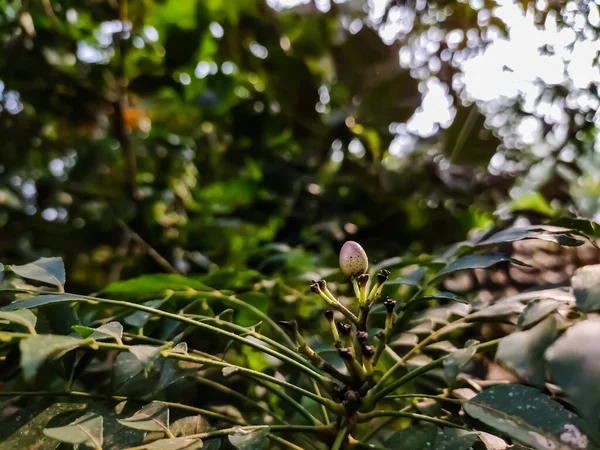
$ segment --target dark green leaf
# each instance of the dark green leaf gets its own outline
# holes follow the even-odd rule
[[[26,309],[30,309],[51,304],[69,302],[71,302],[77,299],[77,297],[69,294],[52,294],[48,295],[41,295],[32,297],[22,300],[16,300],[0,309],[2,311],[12,311]]]
[[[538,239],[556,243],[567,246],[578,246],[584,244],[584,241],[576,239],[566,234],[571,230],[556,227],[548,228],[550,232],[539,229],[542,227],[516,227],[504,230],[495,234],[489,238],[477,243],[476,246],[485,246],[513,242],[528,239]]]
[[[163,402],[155,401],[137,411],[133,416],[119,420],[121,424],[128,427],[146,431],[153,431],[166,432],[169,428],[169,409]]]
[[[527,329],[539,322],[565,304],[564,302],[552,299],[535,299],[527,304],[525,308],[518,318],[518,325],[519,329]]]
[[[88,338],[99,340],[108,338],[112,338],[118,341],[122,340],[123,326],[118,322],[109,322],[95,329],[93,328],[82,326],[77,325],[72,327],[82,338]]]
[[[581,420],[558,403],[552,400],[535,388],[515,385],[497,385],[480,393],[463,405],[466,413],[493,428],[537,450],[559,449],[572,450],[589,450],[593,448],[588,439],[581,431]]]
[[[554,317],[549,318],[530,329],[530,330],[513,333],[503,338],[500,343],[496,354],[496,358],[501,364],[514,372],[522,379],[532,385],[543,389],[545,385],[545,374],[544,353],[549,346],[553,343],[557,336],[558,323]]]
[[[190,278],[175,274],[153,274],[151,275],[145,275],[135,278],[110,284],[101,291],[104,296],[140,300],[153,299],[167,295],[172,291],[211,291],[212,289],[200,281]]]
[[[29,381],[33,380],[38,370],[45,360],[58,358],[67,352],[79,346],[82,341],[73,337],[52,335],[36,335],[21,340],[20,344],[21,356],[21,365],[24,378]]]
[[[179,419],[172,424],[170,428],[174,436],[181,437],[212,431],[213,430],[212,426],[200,414],[195,416],[190,416]],[[203,442],[202,450],[219,450],[221,443],[220,439],[211,439]]]
[[[516,299],[509,298],[498,302],[497,302],[478,311],[470,315],[469,317],[471,321],[486,319],[502,319],[508,316],[521,313],[524,310],[525,306]]]
[[[458,271],[467,269],[486,268],[490,267],[499,263],[507,261],[517,265],[526,266],[526,264],[502,254],[490,254],[488,255],[467,255],[456,260],[448,265],[437,274],[436,278],[444,276]]]
[[[24,278],[33,280],[56,286],[62,291],[66,280],[64,265],[62,258],[53,257],[51,258],[41,258],[31,263],[23,265],[12,265],[8,266],[11,271]]]
[[[85,405],[74,403],[56,403],[49,405],[46,401],[36,402],[32,400],[25,406],[8,417],[2,420],[0,430],[0,450],[34,449],[41,450],[55,450],[60,444],[53,439],[46,436],[43,431],[50,421],[54,422],[56,417],[60,417],[66,415],[68,419],[59,424],[65,424],[72,418],[70,414],[75,414],[83,409]]]
[[[161,351],[161,347],[144,345],[135,345],[129,347],[130,353],[134,355],[142,364],[145,369],[150,368],[155,360],[159,357]]]
[[[269,428],[260,428],[260,429],[249,431],[240,429],[228,436],[229,442],[236,448],[240,450],[261,450],[265,449],[268,441],[267,436],[269,432]]]
[[[152,314],[148,312],[142,311],[136,311],[131,314],[125,317],[124,320],[125,323],[133,327],[139,328],[143,328],[146,324],[150,318]],[[164,298],[166,299],[153,300],[143,303],[143,305],[151,308],[158,309],[168,299]]]
[[[569,328],[547,351],[545,356],[548,364],[548,370],[551,381],[561,387],[569,399],[583,416],[594,421],[598,421],[598,411],[600,407],[600,392],[598,380],[600,380],[600,319],[596,317],[591,317],[586,320],[578,323]]]
[[[0,320],[7,320],[12,323],[16,323],[21,325],[25,327],[30,330],[35,330],[35,326],[37,321],[37,317],[29,310],[19,310],[12,312],[4,311],[0,311]]]
[[[444,374],[448,382],[454,382],[463,369],[468,363],[476,352],[475,348],[471,347],[467,347],[467,348],[456,350],[450,353],[447,358],[443,360]]]
[[[87,413],[66,426],[44,429],[44,434],[49,437],[66,443],[82,445],[96,449],[102,448],[103,438],[103,417],[94,413]]]
[[[477,434],[461,430],[448,428],[444,429],[440,429],[432,425],[418,425],[408,427],[393,434],[385,443],[385,448],[391,450],[468,450],[477,439]]]

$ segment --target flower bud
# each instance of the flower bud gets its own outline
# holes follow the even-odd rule
[[[392,314],[396,305],[396,301],[392,300],[389,299],[384,302],[384,305],[388,314]]]
[[[377,275],[378,283],[381,284],[385,283],[387,280],[390,274],[389,270],[383,269],[379,271]]]
[[[368,338],[368,333],[364,331],[360,331],[356,333],[356,338],[359,343],[365,343]]]
[[[368,269],[368,258],[366,253],[362,247],[357,243],[353,241],[347,241],[342,247],[339,256],[339,262],[342,272],[347,276],[354,277],[365,273]]]
[[[324,313],[325,318],[330,322],[333,321],[334,317],[334,311],[332,310],[326,310]]]
[[[373,346],[367,345],[362,345],[361,347],[362,353],[364,357],[369,359],[372,358],[375,354],[375,349]]]

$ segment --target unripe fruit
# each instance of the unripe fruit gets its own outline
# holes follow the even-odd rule
[[[368,258],[366,253],[362,247],[357,242],[351,241],[347,241],[342,248],[339,255],[339,262],[341,270],[345,275],[354,277],[366,273],[368,269]]]

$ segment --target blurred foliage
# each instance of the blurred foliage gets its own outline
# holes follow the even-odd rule
[[[118,279],[152,271],[209,272],[218,267],[255,269],[264,273],[282,272],[289,278],[301,275],[316,262],[311,254],[319,254],[330,264],[343,239],[359,239],[376,261],[384,256],[426,253],[463,238],[470,230],[490,227],[497,209],[503,221],[516,211],[536,220],[570,210],[591,218],[598,212],[594,114],[598,101],[595,82],[579,89],[568,74],[569,55],[563,56],[566,77],[559,83],[544,83],[543,75],[516,96],[479,100],[470,94],[464,71],[465,63],[484,52],[486,47],[511,36],[511,28],[495,2],[332,2],[325,0],[307,3],[249,0],[177,1],[173,0],[47,1],[7,0],[0,9],[0,236],[0,258],[12,261],[28,261],[41,256],[60,255],[66,259],[73,290],[92,291]],[[529,17],[532,29],[559,28],[576,44],[595,41],[595,5],[523,2],[519,7]],[[535,121],[536,140],[524,142],[518,130]],[[427,99],[434,89],[442,92],[441,105]],[[444,121],[431,115],[432,109],[446,111]],[[550,44],[539,51],[553,54]]]

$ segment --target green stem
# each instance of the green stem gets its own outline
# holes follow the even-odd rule
[[[398,418],[391,417],[383,421],[377,425],[372,427],[367,434],[364,435],[360,440],[366,443],[376,435],[379,431],[390,423]],[[399,410],[403,412],[408,412],[412,409],[413,405],[409,405]]]
[[[236,331],[245,335],[246,336],[251,336],[264,342],[278,349],[281,353],[286,355],[302,364],[307,365],[307,361],[303,358],[295,351],[266,336],[259,333],[227,321],[220,319],[217,317],[210,317],[199,315],[192,315],[185,314],[184,316],[186,317],[202,319],[203,323],[213,322],[217,325]]]
[[[324,405],[320,405],[323,418],[323,422],[327,425],[331,424],[330,423],[329,415],[327,410],[325,406]],[[313,388],[316,394],[320,396],[321,396],[320,390],[318,385],[316,381],[312,380]]]
[[[360,423],[369,421],[377,417],[402,417],[409,418],[432,423],[439,425],[457,428],[466,429],[466,427],[441,419],[421,414],[400,411],[381,410],[363,414],[357,414],[357,421]]]
[[[432,399],[444,402],[456,404],[460,405],[464,403],[464,401],[457,399],[448,398],[437,395],[433,395],[423,394],[413,393],[415,394],[402,394],[385,397],[391,399],[395,399],[418,398],[423,398]]]
[[[303,416],[311,423],[316,426],[323,424],[311,414],[307,409],[294,399],[286,393],[274,387],[264,380],[260,380],[255,377],[250,376],[252,379],[287,402]],[[326,407],[322,403],[321,406]]]
[[[209,439],[223,436],[242,431],[254,431],[265,428],[270,430],[272,432],[291,432],[318,433],[328,432],[331,430],[331,426],[320,426],[298,425],[252,425],[248,426],[243,426],[233,427],[225,429],[217,430],[186,436],[186,438],[195,439],[193,438],[202,439]]]
[[[374,406],[377,402],[401,386],[411,381],[422,374],[427,372],[443,364],[444,360],[450,355],[446,355],[414,370],[401,377],[384,388],[380,382],[372,389],[370,394],[365,399],[362,410],[368,410]],[[501,338],[474,346],[476,352],[482,352],[497,346],[501,339]],[[399,367],[397,363],[387,372],[395,371]]]
[[[148,403],[148,400],[123,396],[92,394],[86,392],[72,391],[59,392],[53,391],[0,391],[0,397],[59,397],[80,398],[86,400],[110,400],[118,402],[127,401],[143,403]],[[175,402],[160,401],[169,407],[189,411],[206,417],[210,417],[237,424],[242,424],[239,420],[216,412]]]
[[[334,442],[330,450],[339,450],[343,449],[343,446],[347,440],[348,434],[348,426],[344,426],[339,430],[337,434]]]
[[[273,328],[290,348],[295,348],[294,344],[286,332],[272,319],[266,314],[254,306],[243,301],[234,296],[225,295],[218,291],[212,291],[209,295],[221,299],[225,303],[238,306],[249,310]]]
[[[390,378],[395,372],[405,365],[405,362],[415,353],[431,342],[434,341],[444,334],[453,330],[454,330],[456,324],[464,322],[469,319],[469,315],[450,323],[436,331],[432,333],[416,345],[410,350],[385,373],[377,383],[379,386],[383,386],[386,380]]]
[[[275,377],[247,368],[209,358],[182,354],[180,353],[173,353],[168,350],[164,350],[160,353],[163,358],[192,362],[203,364],[210,366],[233,369],[241,374],[258,378],[297,392],[322,404],[336,414],[342,412],[342,407],[332,400],[317,395],[300,387]],[[130,352],[130,346],[121,344],[99,342],[91,339],[81,340],[80,347],[88,347],[94,349],[107,349]],[[18,333],[0,332],[0,341],[5,342],[9,342],[15,339],[23,339],[31,336],[26,333]]]
[[[72,297],[72,301],[79,301],[95,302],[115,305],[143,311],[159,316],[165,317],[201,328],[226,336],[231,339],[241,342],[260,351],[268,354],[288,363],[293,365],[325,386],[327,386],[329,380],[324,376],[320,374],[303,364],[301,364],[297,361],[270,348],[259,344],[236,334],[205,323],[194,320],[187,317],[142,305],[123,301],[100,298],[74,294],[67,294]]]
[[[264,406],[259,402],[228,387],[212,380],[202,377],[198,377],[194,379],[200,383],[245,402],[263,411],[271,416],[280,423],[286,425],[290,425],[284,419]],[[299,404],[295,400],[291,399],[295,403],[293,406],[299,405],[302,409],[310,423],[316,426],[323,425],[305,409]],[[267,388],[271,387],[261,380],[254,380]],[[314,448],[313,444],[309,441],[304,443]],[[281,391],[276,391],[275,394],[280,395]],[[283,399],[286,400],[290,397],[286,395]]]

